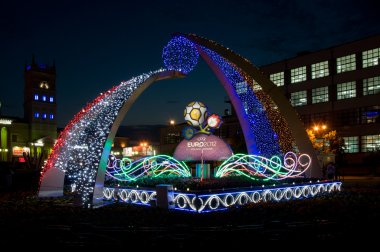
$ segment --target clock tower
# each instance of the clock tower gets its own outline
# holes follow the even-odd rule
[[[32,63],[25,66],[24,79],[25,79],[24,94],[24,119],[29,125],[29,139],[31,145],[44,146],[48,149],[53,146],[57,135],[56,108],[57,105],[56,100],[56,76],[55,63],[51,66],[37,63],[33,55]]]

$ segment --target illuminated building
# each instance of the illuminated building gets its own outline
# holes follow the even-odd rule
[[[42,64],[37,64],[33,56],[31,65],[25,65],[24,78],[25,82],[24,87],[24,118],[20,118],[1,115],[0,120],[1,137],[0,154],[0,161],[15,161],[24,162],[26,161],[23,153],[29,153],[30,158],[29,162],[40,165],[43,160],[47,158],[56,140],[57,136],[56,107],[56,76],[55,65],[49,66]]]
[[[327,125],[329,129],[336,130],[338,135],[344,138],[345,144],[346,159],[349,164],[363,164],[363,159],[369,152],[380,150],[380,67],[379,63],[380,53],[380,35],[375,36],[321,50],[316,52],[302,53],[296,57],[267,65],[260,68],[277,86],[282,89],[299,114],[306,128],[311,128],[315,125]]]

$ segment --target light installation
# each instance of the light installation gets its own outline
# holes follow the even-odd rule
[[[309,155],[305,154],[298,155],[292,152],[287,152],[283,158],[283,163],[279,156],[272,156],[270,159],[262,156],[241,154],[236,154],[225,161],[218,167],[215,177],[223,177],[231,175],[238,175],[247,177],[251,179],[278,180],[301,177],[311,165],[311,159]]]
[[[342,182],[316,182],[318,183],[303,184],[288,186],[264,186],[260,188],[253,189],[248,189],[234,190],[227,192],[211,193],[213,192],[203,193],[187,193],[175,191],[171,196],[175,210],[181,210],[202,213],[214,211],[225,210],[232,206],[241,206],[250,203],[255,204],[261,202],[276,202],[295,199],[301,199],[314,197],[320,195],[336,192],[341,190]],[[155,201],[157,196],[156,191],[139,189],[115,188],[105,187],[103,192],[105,200],[120,200],[126,203],[150,206],[150,201]]]
[[[227,159],[219,166],[215,168],[216,172],[215,177],[238,176],[244,176],[253,180],[282,180],[288,178],[301,178],[311,165],[311,160],[309,155],[305,154],[298,155],[292,152],[287,152],[282,159],[278,156],[273,156],[269,158],[262,156],[242,154],[236,154]],[[191,171],[185,162],[179,161],[172,157],[165,155],[161,155],[145,157],[134,161],[128,158],[119,159],[112,155],[110,155],[107,167],[106,175],[114,179],[121,181],[134,181],[139,178],[146,177],[158,177],[168,175],[183,177],[191,177]]]
[[[168,175],[182,177],[191,177],[191,171],[184,162],[179,161],[169,156],[165,155],[160,155],[145,157],[134,161],[128,158],[119,159],[112,155],[110,155],[107,167],[106,175],[117,180],[122,181],[133,181],[139,178],[147,176],[148,177],[158,177]]]
[[[165,67],[169,70],[174,70],[182,72],[186,74],[193,70],[197,63],[198,57],[199,59],[199,54],[196,47],[194,43],[185,38],[181,36],[174,36],[168,43],[164,48],[162,56]]]
[[[115,122],[126,101],[130,98],[135,90],[141,85],[147,82],[152,82],[164,75],[170,75],[164,70],[159,70],[135,77],[130,80],[112,88],[106,92],[101,94],[79,112],[74,117],[61,133],[43,170],[41,178],[43,179],[45,173],[52,169],[58,169],[64,171],[66,176],[72,181],[75,181],[76,188],[76,192],[81,195],[82,205],[90,207],[93,201],[95,186],[97,179],[101,181],[100,192],[102,194],[104,179],[104,174],[107,162],[114,136],[119,125],[116,123],[116,129],[111,126],[115,126]]]
[[[76,190],[81,197],[84,206],[90,206],[100,200],[103,196],[103,185],[110,149],[117,130],[125,114],[140,94],[155,81],[168,78],[181,77],[188,73],[196,66],[199,55],[206,61],[222,84],[232,102],[243,130],[249,154],[269,158],[274,155],[282,155],[289,151],[308,153],[312,156],[314,151],[300,120],[289,102],[275,85],[247,60],[228,49],[214,42],[192,34],[176,34],[163,51],[163,60],[167,70],[163,69],[138,76],[120,84],[103,93],[86,106],[73,118],[60,135],[54,148],[43,170],[40,186],[39,195],[47,195],[53,191],[63,191],[63,179],[58,171],[62,171],[65,175],[76,181]],[[320,169],[317,162],[313,162],[313,168],[307,176],[319,177]]]
[[[248,124],[251,138],[253,138],[254,145],[252,154],[269,157],[273,155],[280,155],[281,153],[277,135],[271,126],[264,108],[245,78],[225,59],[213,51],[204,47],[201,47],[202,51],[208,55],[212,60],[221,70],[229,83],[235,91],[234,94],[241,103],[242,107],[239,108],[240,113],[242,113]],[[289,149],[284,151],[290,151]]]

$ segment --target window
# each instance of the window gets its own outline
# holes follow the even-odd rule
[[[17,135],[13,135],[12,133],[12,142],[17,142]]]
[[[306,90],[304,91],[302,91],[291,93],[291,104],[294,106],[300,106],[307,105],[307,94]]]
[[[346,99],[356,97],[356,82],[354,81],[350,82],[349,82],[337,84],[337,100]]]
[[[39,100],[39,95],[37,94],[34,95],[34,100],[37,101]]]
[[[329,70],[328,61],[324,61],[322,62],[321,62],[314,64],[311,65],[312,73],[312,79],[314,79],[324,77],[329,75]]]
[[[39,112],[35,112],[34,115],[35,118],[39,118]]]
[[[349,71],[356,70],[356,57],[355,53],[350,55],[338,58],[337,59],[337,73],[341,73]]]
[[[337,127],[338,126],[356,125],[360,124],[360,109],[356,108],[357,109],[342,110],[336,111],[334,118]]]
[[[311,122],[314,124],[327,124],[327,123],[329,120],[329,113],[315,113],[317,114],[312,114],[311,117]]]
[[[47,114],[45,113],[43,113],[42,116],[43,119],[46,119],[47,118]]]
[[[275,85],[279,86],[283,86],[284,84],[284,72],[277,72],[279,73],[270,74],[270,79]]]
[[[361,149],[362,147],[362,152],[367,152],[376,151],[380,149],[380,135],[368,135],[366,136],[362,136],[362,144]]]
[[[243,81],[243,82],[236,83],[236,90],[237,94],[247,93],[247,82]]]
[[[380,76],[375,77],[366,79],[363,80],[363,95],[369,95],[376,94],[380,93]]]
[[[357,153],[359,150],[359,137],[357,136],[352,136],[348,137],[343,137],[344,141],[344,145],[345,152],[350,153]]]
[[[296,83],[304,81],[307,79],[306,76],[306,66],[302,66],[304,67],[294,68],[296,69],[291,69],[291,83]]]
[[[52,96],[50,96],[49,100],[52,104],[54,101],[54,97]]]
[[[363,68],[365,68],[378,65],[379,63],[380,52],[380,48],[376,48],[374,49],[362,52],[362,58]]]
[[[254,79],[252,82],[252,88],[254,92],[256,92],[262,90],[262,88],[258,83],[258,81],[257,83]]]
[[[47,81],[41,81],[39,87],[43,89],[49,89],[49,86]]]
[[[312,103],[314,104],[323,102],[327,102],[328,100],[328,87],[326,86],[327,87],[315,88],[317,89],[312,89]]]
[[[49,117],[52,121],[54,119],[54,115],[52,114],[51,113]]]
[[[380,106],[371,106],[373,107],[368,107],[363,109],[362,112],[362,123],[364,124],[380,122]]]
[[[47,98],[44,94],[42,97],[42,101],[46,102]]]

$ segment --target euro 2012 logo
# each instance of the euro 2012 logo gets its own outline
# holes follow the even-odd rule
[[[204,103],[197,101],[193,101],[187,105],[184,111],[184,119],[190,126],[185,127],[183,130],[182,135],[188,140],[192,138],[194,134],[201,134],[199,133],[207,134],[211,134],[210,129],[215,129],[219,128],[222,123],[222,121],[219,115],[215,114],[208,116],[208,111],[207,107]],[[199,128],[198,132],[193,128]]]

